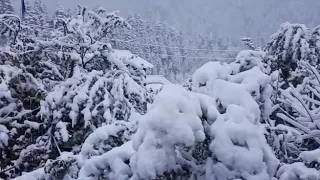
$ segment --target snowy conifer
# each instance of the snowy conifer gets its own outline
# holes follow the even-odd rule
[[[313,65],[317,62],[312,62],[312,58],[311,56],[313,52],[310,48],[310,44],[309,42],[310,36],[309,31],[305,25],[299,24],[294,24],[286,23],[282,24],[280,29],[277,33],[272,36],[272,40],[268,44],[266,48],[267,55],[270,60],[272,70],[280,70],[280,78],[286,82],[286,86],[288,86],[288,82],[292,82],[294,86],[295,85],[300,82],[301,84],[301,79],[299,69],[299,61],[307,61]]]
[[[14,10],[14,9],[12,5],[10,0],[1,0],[0,3],[0,14],[13,14]]]

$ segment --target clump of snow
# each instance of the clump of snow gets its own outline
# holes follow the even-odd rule
[[[55,136],[59,139],[61,138],[63,142],[67,142],[69,140],[69,136],[70,136],[67,129],[66,123],[65,123],[61,121],[59,121],[56,125],[56,127],[58,131],[56,133],[55,131]]]
[[[107,179],[128,180],[131,173],[130,167],[126,163],[132,155],[134,152],[131,141],[130,141],[119,147],[116,147],[100,156],[95,156],[85,162],[80,170],[78,180],[91,180],[98,179],[98,177],[102,174],[103,170],[109,169],[106,173],[105,175]]]
[[[118,59],[122,60],[125,64],[129,64],[134,67],[140,69],[144,68],[148,69],[149,68],[153,68],[154,66],[152,64],[138,56],[133,54],[129,51],[125,50],[114,50],[115,53],[118,58]]]
[[[0,150],[5,148],[8,144],[9,136],[8,137],[9,130],[4,126],[0,124]]]
[[[259,67],[255,66],[257,67],[254,67],[249,70],[239,73],[235,75],[231,75],[228,77],[228,81],[231,82],[243,85],[244,87],[251,95],[257,101],[259,101],[261,97],[260,91],[268,86],[271,86],[269,85],[270,81],[270,77],[266,74],[261,71]]]
[[[148,75],[146,78],[146,89],[150,92],[154,92],[152,93],[156,94],[161,90],[164,85],[167,85],[172,83],[165,78],[165,77],[157,75]]]
[[[259,106],[247,90],[243,85],[230,82],[222,80],[216,80],[212,85],[212,87],[208,87],[209,91],[216,100],[222,107],[224,110],[228,105],[233,104],[235,104],[245,108],[245,109],[251,117],[249,118],[253,123],[257,123],[259,121],[260,117],[260,111]]]
[[[317,150],[307,151],[301,152],[299,156],[303,161],[304,162],[308,164],[313,163],[311,162],[315,162],[320,163],[320,149],[315,149]]]
[[[274,156],[270,152],[271,150],[266,141],[263,134],[259,131],[257,125],[256,125],[250,121],[250,116],[244,107],[232,104],[227,106],[226,113],[222,115],[213,123],[211,127],[213,138],[213,140],[210,146],[210,150],[212,151],[217,162],[213,163],[212,170],[213,174],[207,174],[207,178],[212,175],[219,179],[232,179],[239,178],[250,179],[269,180],[275,172],[278,163]],[[229,167],[233,167],[230,170]]]
[[[160,93],[156,97],[147,114],[141,120],[137,132],[134,137],[133,142],[133,147],[137,152],[131,160],[131,165],[135,176],[145,179],[154,179],[158,175],[162,175],[162,173],[177,169],[179,166],[177,161],[178,157],[175,151],[175,146],[180,145],[188,147],[193,145],[197,142],[203,141],[205,137],[204,130],[200,118],[202,114],[199,100],[196,95],[183,89],[184,88],[176,85],[165,85]]]
[[[36,170],[31,172],[25,173],[18,177],[13,179],[14,180],[30,180],[34,179],[41,180],[46,179],[46,175],[44,171],[44,168],[40,168]]]
[[[231,73],[232,73],[232,69],[227,63],[213,62],[209,62],[207,63],[195,71],[195,72],[192,77],[192,89],[195,90],[199,88],[207,85],[211,82],[217,79],[221,79],[226,80]]]
[[[266,56],[265,52],[261,51],[248,50],[244,50],[244,51],[239,52],[236,58],[235,64],[240,64],[239,70],[241,71],[245,71],[257,66],[257,67],[262,68],[264,67],[262,61],[265,57]]]
[[[118,137],[118,135],[117,133],[121,131],[126,129],[126,126],[124,126],[113,124],[109,124],[111,125],[105,125],[96,129],[95,131],[88,136],[82,146],[81,150],[81,154],[86,158],[90,157],[91,156],[98,155],[101,153],[96,151],[99,151],[97,150],[93,147],[97,146],[96,144],[101,142],[102,141],[106,140],[111,136]]]
[[[305,164],[301,162],[297,162],[297,163],[290,164],[286,164],[280,167],[277,173],[276,177],[280,179],[278,180],[303,180],[301,179],[310,180],[317,180],[320,178],[320,174],[319,171],[313,168],[309,168],[304,165]]]

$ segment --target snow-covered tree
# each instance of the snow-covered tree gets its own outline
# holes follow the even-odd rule
[[[46,7],[42,2],[41,0],[37,0],[32,5],[28,0],[25,4],[25,13],[23,19],[23,31],[29,32],[26,35],[33,36],[44,38],[48,37],[50,33],[49,26],[50,26],[48,14]]]
[[[43,121],[43,134],[37,138],[33,144],[29,145],[21,152],[16,164],[20,172],[30,171],[44,166],[44,173],[46,177],[52,176],[59,179],[65,176],[77,176],[82,170],[78,163],[77,156],[89,161],[94,156],[102,156],[110,150],[120,146],[130,140],[130,136],[136,131],[137,119],[131,120],[135,115],[146,114],[147,104],[150,100],[146,87],[146,71],[154,66],[141,58],[127,51],[115,50],[108,44],[100,41],[116,29],[127,25],[123,19],[114,13],[107,13],[101,7],[98,12],[88,11],[84,8],[80,8],[79,14],[69,20],[58,18],[62,26],[62,32],[51,41],[41,43],[46,45],[53,55],[56,51],[58,56],[53,56],[55,67],[61,67],[61,63],[70,68],[68,73],[60,74],[61,79],[47,95],[44,101],[42,101],[39,116]],[[104,137],[99,134],[104,130],[112,127],[113,131]],[[62,158],[64,152],[73,152],[68,158]],[[68,170],[77,167],[75,171]],[[35,164],[28,164],[29,160]]]
[[[13,14],[14,10],[14,9],[12,5],[10,0],[1,0],[0,3],[0,14]]]
[[[35,68],[31,65],[40,62],[35,59],[34,52],[36,51],[32,45],[36,45],[31,42],[26,46],[27,39],[21,39],[21,36],[19,35],[20,21],[18,17],[9,15],[4,15],[1,20],[5,21],[7,28],[12,32],[7,34],[15,41],[11,41],[10,46],[6,46],[0,49],[1,63],[0,61],[1,71],[2,96],[1,101],[1,122],[0,120],[2,134],[1,137],[2,142],[1,149],[1,168],[5,169],[14,167],[14,162],[18,157],[22,149],[23,149],[29,144],[34,142],[35,138],[41,134],[41,128],[40,119],[36,117],[36,115],[40,108],[40,102],[44,97],[46,93],[45,87],[39,79],[34,76],[38,73],[32,73]],[[2,172],[0,177],[6,177]],[[31,57],[33,61],[29,62]],[[8,170],[3,172],[8,173]]]
[[[280,29],[277,33],[272,36],[272,40],[270,41],[265,49],[270,60],[271,67],[273,71],[279,70],[281,76],[279,77],[286,82],[287,86],[289,81],[294,84],[301,83],[301,79],[299,69],[299,61],[306,61],[315,66],[317,63],[313,57],[313,52],[310,48],[310,36],[309,31],[305,25],[301,24],[297,24],[283,23]]]
[[[314,130],[309,123],[312,124],[314,116],[313,111],[318,106],[313,104],[318,100],[317,91],[314,89],[317,83],[318,71],[318,67],[317,63],[319,58],[317,51],[317,27],[311,33],[305,25],[284,23],[276,34],[272,36],[272,41],[267,45],[265,62],[271,65],[271,69],[272,85],[274,89],[272,100],[274,104],[273,113],[267,121],[269,126],[268,130],[270,133],[269,140],[279,160],[285,163],[289,163],[296,162],[301,151],[308,150],[312,150],[319,145],[315,142],[319,141],[316,136],[309,133]],[[301,120],[303,119],[310,119],[308,120]]]
[[[316,28],[311,32],[305,25],[285,23],[267,46],[266,51],[267,57],[264,61],[271,64],[271,72],[272,84],[274,91],[271,98],[275,106],[272,109],[272,114],[267,120],[268,141],[277,157],[281,162],[281,166],[278,171],[276,177],[280,179],[295,179],[299,180],[304,178],[311,179],[318,179],[319,175],[317,171],[318,163],[309,156],[317,156],[316,150],[319,146],[319,131],[317,119],[319,95],[318,91],[319,81],[319,69],[318,64],[319,58],[318,45],[318,29]]]
[[[243,37],[245,38],[241,38],[241,40],[244,44],[245,45],[252,50],[255,50],[257,48],[255,44],[252,39],[248,37]]]
[[[41,37],[45,37],[44,38],[49,36],[49,32],[52,31],[49,29],[50,25],[47,8],[42,2],[41,0],[36,0],[34,3],[33,7],[32,7],[35,12],[35,16],[37,17],[37,21],[36,26],[38,26],[38,31],[40,31],[38,35]]]
[[[54,13],[53,16],[52,20],[50,22],[50,27],[54,28],[55,29],[59,30],[58,32],[55,33],[58,33],[59,31],[64,32],[63,31],[63,25],[61,23],[64,21],[61,21],[61,19],[65,21],[66,22],[71,18],[72,14],[69,10],[64,9],[59,3],[57,7],[57,8]]]
[[[320,26],[318,26],[314,28],[311,33],[310,43],[310,47],[314,49],[315,53],[314,57],[313,58],[314,60],[313,61],[317,64],[319,64],[319,59],[315,59],[319,57],[320,57]]]
[[[21,151],[30,144],[34,143],[38,137],[42,135],[44,126],[37,114],[40,109],[40,103],[44,98],[47,92],[53,84],[52,82],[61,80],[61,76],[57,66],[52,63],[43,49],[43,44],[39,43],[37,37],[26,36],[27,32],[21,30],[21,23],[20,18],[14,15],[5,14],[0,16],[1,21],[6,27],[7,31],[5,34],[11,40],[8,45],[0,49],[0,54],[1,60],[0,64],[1,68],[1,77],[3,96],[1,100],[2,118],[1,124],[2,133],[7,132],[7,138],[2,134],[6,143],[2,143],[1,155],[2,161],[1,168],[4,169],[1,173],[1,177],[12,176],[18,175],[19,171],[15,165],[16,161],[20,155]],[[34,157],[29,156],[27,161],[31,162]],[[8,146],[3,146],[5,144]]]
[[[20,19],[18,16],[9,14],[0,14],[0,28],[1,36],[1,45],[7,45],[11,43],[15,43],[17,39],[17,37],[21,27],[20,23]]]
[[[75,14],[59,6],[54,15],[54,20],[48,21],[46,7],[39,0],[32,4],[26,4],[25,16],[22,20],[17,16],[7,12],[0,15],[1,34],[8,39],[0,47],[0,179],[75,180],[117,179],[122,180],[168,180],[172,179],[223,180],[239,179],[254,180],[319,179],[319,142],[320,74],[318,64],[320,53],[320,28],[316,27],[311,31],[303,25],[284,23],[262,52],[249,37],[241,40],[251,49],[235,54],[223,50],[237,50],[238,43],[221,37],[214,31],[204,35],[190,36],[163,22],[156,23],[142,19],[139,15],[134,15],[125,20],[116,13],[108,13],[101,7],[91,11],[81,5]],[[162,75],[176,81],[188,76],[183,86],[175,85],[159,75],[147,76],[148,72]],[[231,57],[233,62],[208,61],[219,57]],[[159,67],[152,69],[153,65],[144,59],[149,60]],[[195,71],[190,77],[189,71]]]

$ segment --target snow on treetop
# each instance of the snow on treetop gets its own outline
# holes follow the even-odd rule
[[[292,23],[286,22],[284,23],[282,23],[280,27],[280,30],[283,30],[281,31],[296,27],[300,28],[304,31],[302,32],[307,32],[308,30],[308,29],[305,24]]]
[[[155,67],[150,63],[147,61],[136,55],[131,53],[130,51],[124,50],[114,50],[114,51],[116,55],[120,60],[124,61],[125,64],[129,64],[136,68],[141,69],[145,68],[147,69]]]
[[[192,78],[193,88],[194,90],[200,87],[208,85],[206,84],[217,79],[227,79],[228,75],[229,75],[232,73],[232,69],[227,63],[213,62],[209,62],[207,63],[198,69],[196,71],[193,75]]]

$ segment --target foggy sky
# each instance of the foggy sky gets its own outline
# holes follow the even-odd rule
[[[165,21],[184,31],[194,34],[207,34],[212,33],[217,36],[221,37],[225,37],[238,39],[244,36],[250,36],[255,39],[262,37],[267,38],[279,28],[282,22],[303,23],[312,28],[320,23],[320,0],[42,0],[47,6],[51,14],[60,3],[63,7],[75,9],[79,3],[90,8],[100,5],[110,11],[120,10],[120,15],[125,16],[130,13],[137,13],[147,20],[156,21]],[[19,4],[20,0],[12,0],[15,5],[15,8],[19,10]]]

